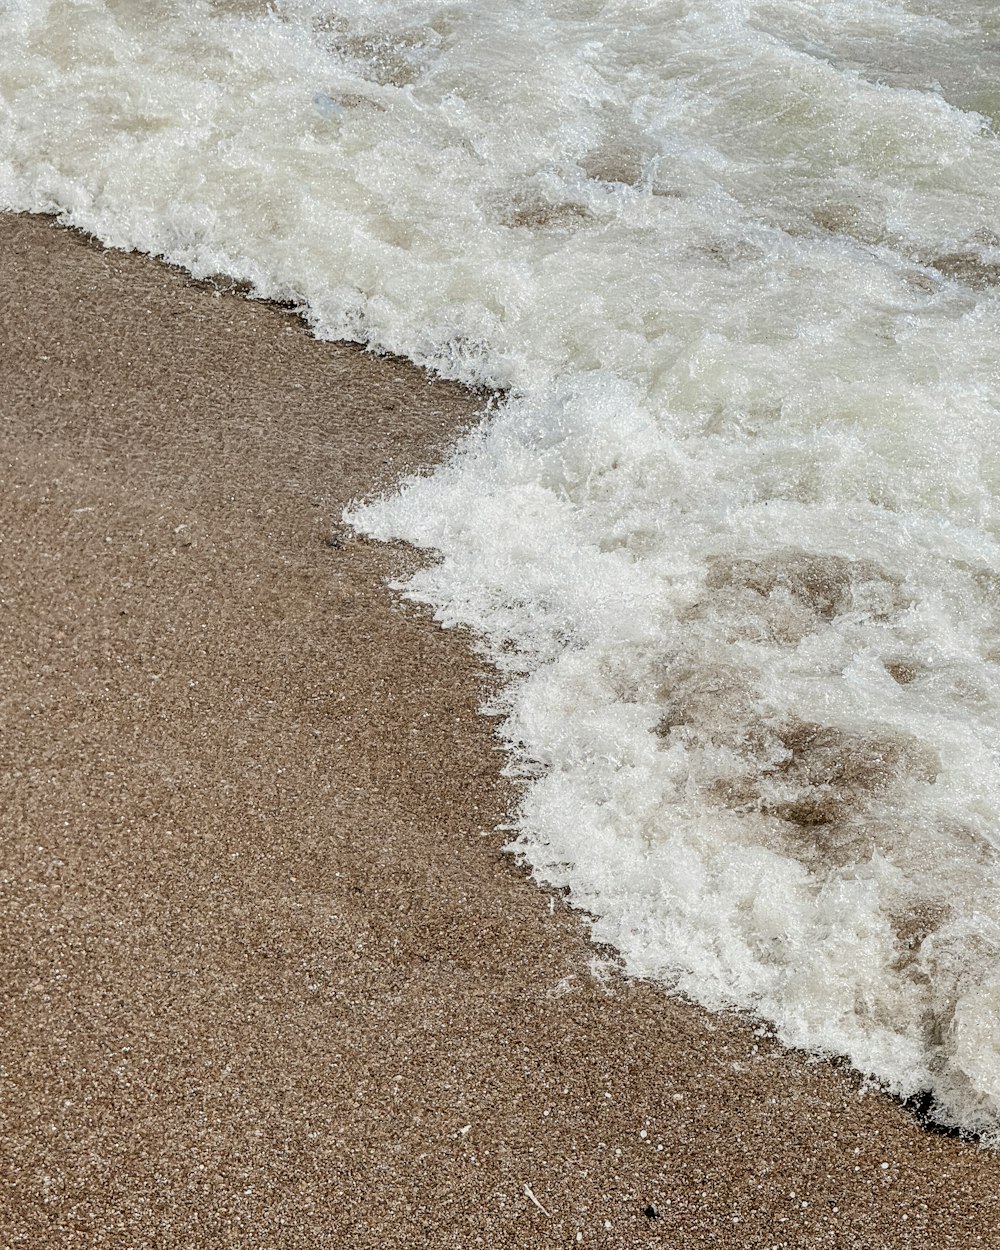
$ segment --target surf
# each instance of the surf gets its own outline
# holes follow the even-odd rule
[[[524,793],[512,846],[540,882],[565,889],[627,968],[707,1005],[755,1011],[789,1045],[842,1056],[901,1096],[928,1098],[935,1118],[1000,1141],[1000,899],[996,892],[1000,670],[997,374],[1000,149],[988,72],[999,38],[987,8],[845,1],[808,16],[794,2],[558,0],[488,12],[471,3],[142,4],[19,0],[0,8],[0,205],[55,214],[111,245],[157,254],[201,277],[224,272],[260,297],[294,303],[320,338],[357,340],[499,395],[497,403],[438,471],[349,510],[354,526],[437,554],[403,589],[449,625],[467,626],[506,680],[492,707]]]

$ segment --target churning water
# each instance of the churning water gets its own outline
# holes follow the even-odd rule
[[[444,622],[471,625],[509,680],[500,702],[514,770],[529,779],[516,846],[540,880],[566,887],[634,973],[655,977],[706,1004],[753,1008],[790,1044],[842,1054],[901,1094],[932,1090],[938,1116],[1000,1141],[1000,740],[1000,141],[1000,17],[992,0],[594,0],[414,1],[0,0],[0,204],[55,213],[113,245],[161,254],[202,276],[224,270],[268,297],[297,301],[319,335],[365,341],[506,396],[444,467],[350,513],[359,528],[437,550],[442,558],[408,585]]]

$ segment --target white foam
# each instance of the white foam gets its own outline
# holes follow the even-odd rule
[[[556,0],[491,7],[472,3],[247,3],[11,0],[0,14],[0,205],[56,213],[113,245],[158,253],[202,276],[224,270],[268,297],[296,300],[319,335],[369,342],[469,382],[506,388],[507,399],[438,472],[351,512],[353,524],[442,554],[407,587],[445,622],[471,625],[510,680],[500,701],[514,770],[529,780],[516,847],[540,880],[565,886],[635,973],[656,977],[709,1005],[734,1004],[762,1013],[787,1043],[841,1054],[903,1095],[932,1088],[941,1117],[996,1137],[1000,1123],[1000,899],[996,894],[1000,669],[997,370],[1000,151],[981,69],[989,8],[847,0],[818,9],[789,0]]]

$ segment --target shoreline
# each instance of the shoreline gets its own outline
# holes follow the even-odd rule
[[[327,541],[343,505],[440,458],[483,401],[402,361],[316,340],[287,310],[220,292],[143,256],[112,252],[46,219],[5,215],[0,222],[3,292],[2,669],[5,999],[0,1242],[14,1246],[530,1246],[955,1246],[987,1242],[1000,1217],[1000,1160],[971,1144],[922,1129],[906,1108],[832,1065],[785,1052],[737,1016],[711,1016],[648,985],[595,976],[583,918],[530,883],[493,831],[513,801],[489,721],[476,712],[488,677],[462,638],[387,592],[385,578],[418,556],[352,537],[337,547]]]

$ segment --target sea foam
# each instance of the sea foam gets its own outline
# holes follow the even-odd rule
[[[629,968],[710,1005],[754,1010],[790,1045],[841,1055],[903,1096],[931,1090],[937,1117],[1000,1141],[1000,927],[997,732],[1000,719],[1000,375],[995,368],[1000,314],[998,26],[989,5],[846,0],[809,9],[791,0],[563,0],[383,3],[9,0],[0,7],[0,205],[55,214],[112,245],[160,254],[201,277],[224,270],[263,296],[296,302],[319,336],[361,341],[502,394],[498,404],[442,467],[348,513],[367,534],[407,540],[440,555],[406,586],[445,623],[470,626],[507,679],[497,703],[514,773],[527,782],[515,847],[539,880],[565,888]]]

